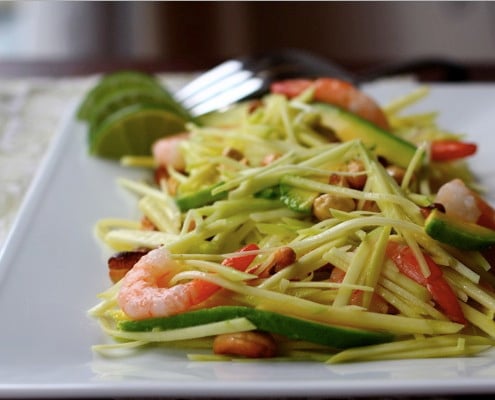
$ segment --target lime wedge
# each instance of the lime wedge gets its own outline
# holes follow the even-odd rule
[[[191,119],[185,110],[183,110],[160,89],[152,87],[128,87],[109,93],[91,107],[89,115],[90,128],[90,132],[97,130],[102,122],[110,115],[121,109],[131,105],[140,104],[154,105],[174,113],[185,119]]]
[[[162,89],[165,95],[173,101],[172,97],[154,76],[135,71],[120,71],[106,75],[90,90],[79,107],[77,114],[77,118],[81,120],[88,120],[92,109],[99,101],[110,93],[126,88],[135,87],[144,87]]]
[[[114,159],[118,159],[126,155],[150,155],[152,145],[157,139],[183,131],[186,121],[175,113],[165,109],[152,105],[136,104],[121,109],[107,117],[93,133],[90,137],[89,147],[91,154],[100,157]]]

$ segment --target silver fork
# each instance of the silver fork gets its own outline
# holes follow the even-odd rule
[[[353,82],[357,82],[357,77],[335,64],[309,53],[292,49],[284,49],[275,52],[228,60],[201,75],[175,93],[175,97],[193,116],[198,116],[214,110],[223,108],[240,100],[261,95],[267,92],[271,83],[278,80],[299,77],[333,76]]]
[[[268,92],[271,83],[278,80],[292,78],[330,76],[346,80],[356,85],[386,76],[416,72],[423,70],[436,70],[444,76],[444,81],[463,81],[467,79],[467,71],[465,66],[448,60],[438,59],[422,59],[382,65],[361,72],[357,75],[328,60],[298,49],[283,49],[277,51],[229,60],[204,73],[175,93],[175,97],[195,117],[216,109],[220,109],[240,100],[261,95]]]

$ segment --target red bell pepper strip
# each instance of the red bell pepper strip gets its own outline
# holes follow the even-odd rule
[[[387,246],[386,252],[387,256],[391,259],[402,273],[421,285],[425,286],[432,296],[434,301],[450,320],[465,325],[467,322],[455,293],[443,276],[441,269],[427,254],[423,254],[426,262],[430,270],[430,275],[425,277],[417,260],[412,250],[409,246],[390,241]]]
[[[476,222],[477,224],[490,229],[495,230],[495,209],[486,201],[480,196],[476,193],[472,191],[474,197],[476,202],[476,205],[481,212],[481,214]],[[482,253],[485,258],[492,267],[495,266],[495,245],[489,248],[482,251]],[[493,268],[492,268],[490,273],[494,273]]]
[[[373,292],[371,299],[371,301],[367,309],[372,312],[382,313],[385,314],[389,312],[389,304],[379,295]],[[345,271],[339,268],[334,267],[331,272],[329,280],[336,283],[342,283],[344,279],[345,275]],[[350,304],[358,306],[363,306],[363,300],[364,292],[361,290],[353,290],[350,301]]]
[[[257,254],[249,254],[247,255],[237,255],[223,260],[222,265],[231,267],[237,270],[241,271],[245,271],[252,261],[256,258]],[[199,279],[194,279],[195,283],[202,288],[199,290],[194,303],[197,304],[207,299],[221,289],[217,284]],[[239,252],[242,252],[258,250],[260,248],[255,244],[248,244],[239,250]]]
[[[476,223],[480,225],[490,229],[495,230],[495,211],[493,207],[475,192],[472,192],[474,197],[476,201],[476,205],[481,212],[481,214]]]
[[[256,258],[257,254],[249,254],[245,255],[234,256],[223,260],[222,265],[232,267],[240,271],[245,271],[252,261]],[[255,251],[260,249],[256,244],[248,244],[239,250],[239,252]]]
[[[476,153],[477,149],[477,145],[473,143],[469,143],[456,140],[436,140],[431,142],[431,160],[436,161],[451,161],[467,157],[472,155]]]
[[[339,79],[331,78],[319,78],[315,80],[299,79],[286,80],[275,82],[270,87],[271,92],[284,95],[289,98],[296,97],[309,88],[314,86],[314,101],[323,102],[335,105],[342,108],[363,118],[386,130],[390,128],[387,118],[378,104],[363,92],[350,83]]]

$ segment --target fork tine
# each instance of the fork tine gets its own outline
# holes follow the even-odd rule
[[[243,78],[247,79],[263,70],[268,70],[274,67],[280,62],[277,58],[269,56],[247,56],[242,58],[232,59],[224,62],[204,73],[179,90],[175,94],[175,98],[181,102],[190,104],[191,107],[198,102],[192,99],[197,96],[202,99],[209,97],[205,93],[216,93],[222,90],[226,90],[230,84],[238,84],[242,82]]]
[[[196,92],[185,98],[182,102],[185,107],[189,109],[200,103],[205,101],[210,98],[216,96],[225,91],[237,86],[241,84],[253,76],[253,73],[246,70],[240,70],[218,81],[213,82],[208,86],[203,88],[207,90],[201,90]]]
[[[175,96],[177,100],[182,101],[201,90],[209,86],[213,83],[226,77],[242,69],[243,65],[241,61],[235,59],[224,62],[204,73],[176,92]]]
[[[209,71],[201,75],[176,93],[175,98],[181,102],[193,115],[199,115],[217,108],[223,107],[243,99],[256,93],[261,93],[262,88],[266,89],[268,82],[272,77],[271,71],[277,71],[285,61],[280,60],[276,57],[266,56],[248,57],[242,58],[229,60],[221,64]]]
[[[209,99],[191,108],[190,111],[193,115],[201,115],[211,111],[225,107],[249,96],[261,90],[265,86],[265,81],[261,78],[257,77],[253,77],[234,88],[230,88],[230,90],[225,91],[218,95],[210,97]]]

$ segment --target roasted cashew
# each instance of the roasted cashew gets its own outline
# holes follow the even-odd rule
[[[277,352],[277,346],[275,341],[270,334],[258,331],[248,331],[246,332],[242,332],[218,335],[214,340],[213,348],[214,354],[241,356],[251,358],[267,358],[274,357]]]

